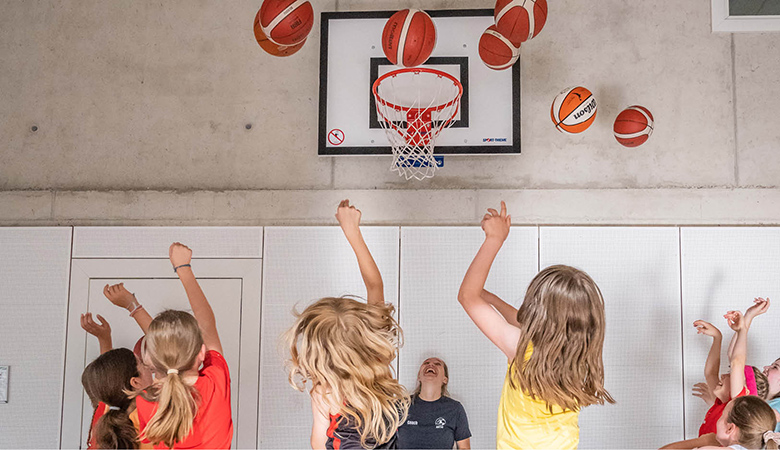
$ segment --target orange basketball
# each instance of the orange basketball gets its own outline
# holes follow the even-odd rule
[[[314,13],[311,3],[307,0],[264,0],[259,12],[260,24],[263,32],[271,42],[280,45],[290,46],[302,43],[307,37],[312,28],[314,21]]]
[[[542,29],[546,21],[548,8],[546,0],[497,0],[494,11],[494,16],[497,29],[500,33],[506,37],[517,47],[523,42],[536,36]]]
[[[589,90],[583,87],[571,87],[566,89],[556,96],[552,105],[551,112],[551,118],[557,129],[562,132],[569,134],[576,134],[584,131],[594,122],[597,110],[597,104],[595,98]]]
[[[407,9],[396,12],[387,22],[382,33],[382,45],[385,55],[391,63],[404,67],[412,67],[421,65],[429,58],[436,44],[436,31],[434,23],[428,14],[423,11],[415,9]]]
[[[505,37],[499,33],[494,25],[491,25],[482,35],[479,42],[479,53],[480,57],[487,67],[496,70],[503,70],[509,68],[516,62],[519,57],[519,48],[517,48]]]
[[[652,133],[654,128],[654,122],[653,117],[649,110],[641,106],[635,105],[627,108],[620,113],[617,117],[614,124],[613,130],[615,137],[620,144],[627,147],[636,147],[642,144],[648,140]]]
[[[260,13],[259,10],[255,18],[254,27],[254,34],[259,45],[268,53],[274,56],[281,56],[279,57],[289,56],[295,53],[302,48],[306,40],[297,44],[290,46],[279,45],[269,40],[263,31],[260,22]]]

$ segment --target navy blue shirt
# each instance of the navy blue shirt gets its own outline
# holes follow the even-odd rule
[[[425,401],[417,397],[413,397],[406,422],[398,429],[397,438],[398,449],[452,449],[456,441],[460,441],[471,437],[466,414],[462,404],[450,398],[442,396],[439,400],[431,402]]]

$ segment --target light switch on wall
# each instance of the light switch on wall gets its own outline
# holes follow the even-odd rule
[[[9,366],[0,366],[0,403],[8,403],[8,380]]]

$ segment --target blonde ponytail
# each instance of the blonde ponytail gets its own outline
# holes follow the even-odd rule
[[[157,409],[140,436],[155,445],[162,443],[168,447],[172,447],[186,438],[192,430],[194,419],[197,413],[199,398],[198,391],[192,386],[185,383],[180,374],[192,369],[197,361],[197,357],[203,345],[202,336],[196,320],[192,315],[182,311],[168,310],[158,315],[150,325],[145,338],[145,356],[155,368],[156,373],[163,374],[168,373],[166,377],[156,380],[154,385],[142,394],[146,399],[157,403]]]

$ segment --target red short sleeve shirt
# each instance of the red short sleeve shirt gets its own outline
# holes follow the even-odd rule
[[[233,429],[231,414],[230,380],[228,366],[223,356],[214,350],[207,352],[197,381],[194,386],[200,394],[200,401],[190,434],[182,441],[175,444],[173,448],[178,449],[213,448],[218,449],[229,449],[232,443]],[[148,401],[139,396],[136,400],[140,428],[142,432],[156,411],[156,403]],[[162,443],[154,447],[158,449],[166,449]]]
[[[710,433],[714,433],[717,431],[716,426],[718,420],[721,416],[723,411],[728,403],[729,402],[723,403],[720,399],[716,399],[713,405],[706,414],[699,431],[699,436]],[[739,397],[749,395],[746,387],[736,396]]]

